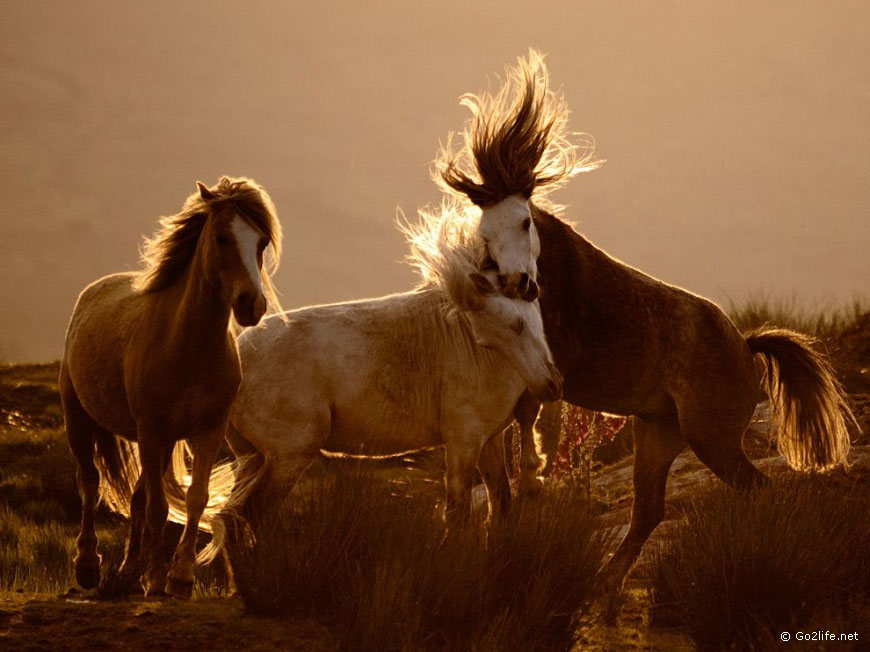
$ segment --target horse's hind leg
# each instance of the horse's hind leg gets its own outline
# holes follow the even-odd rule
[[[196,542],[200,518],[208,502],[209,494],[209,483],[211,471],[226,430],[226,423],[189,441],[193,455],[193,463],[191,483],[187,491],[185,500],[187,519],[183,533],[175,552],[168,576],[166,592],[176,597],[186,599],[191,596],[193,585]]]
[[[715,405],[680,408],[680,428],[686,441],[699,460],[709,467],[717,477],[736,489],[746,490],[769,484],[769,479],[750,462],[742,447],[742,438],[752,416],[753,407],[749,402],[745,408],[723,404],[720,398]]]
[[[504,439],[500,433],[489,439],[483,447],[479,456],[477,466],[486,487],[489,506],[489,518],[491,522],[506,515],[509,510],[511,501],[511,490],[505,460]]]
[[[674,460],[684,448],[685,444],[675,418],[671,417],[666,420],[651,422],[638,419],[635,431],[635,456],[633,472],[634,498],[629,529],[613,556],[602,571],[605,589],[618,587],[640,553],[643,545],[663,518],[667,475]]]
[[[94,449],[96,430],[101,427],[87,414],[79,401],[65,367],[62,367],[59,383],[68,440],[70,448],[77,462],[77,482],[82,505],[81,527],[77,542],[77,555],[75,559],[76,580],[82,588],[89,589],[99,585],[101,559],[97,552],[97,538],[94,519],[98,499],[99,485],[99,473],[94,463]]]

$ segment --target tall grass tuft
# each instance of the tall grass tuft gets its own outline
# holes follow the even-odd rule
[[[276,508],[259,510],[266,515],[253,524],[253,539],[233,542],[228,548],[238,590],[249,611],[262,614],[289,614],[323,619],[336,633],[343,649],[366,650],[449,649],[503,650],[571,649],[607,542],[607,535],[597,532],[586,503],[572,491],[549,491],[538,501],[522,503],[503,523],[493,526],[488,536],[474,525],[446,537],[437,501],[432,497],[407,496],[400,484],[376,479],[358,468],[353,472],[318,478],[302,491],[294,514],[278,517]]]
[[[765,649],[779,644],[782,631],[858,631],[870,615],[870,565],[866,555],[870,534],[870,497],[867,484],[850,486],[840,478],[825,476],[787,477],[768,489],[745,495],[721,487],[693,501],[673,536],[665,541],[654,556],[651,598],[659,620],[681,622],[700,649]]]
[[[870,304],[857,298],[847,305],[838,308],[826,302],[818,302],[814,305],[807,305],[794,297],[783,299],[775,299],[762,295],[757,295],[743,301],[729,300],[726,311],[742,333],[763,326],[772,326],[791,329],[825,340],[837,337],[870,310]]]

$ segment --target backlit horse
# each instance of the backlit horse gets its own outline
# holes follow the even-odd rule
[[[68,440],[78,466],[77,477],[82,503],[82,520],[75,565],[77,582],[86,589],[96,586],[101,578],[94,519],[102,473],[103,496],[112,507],[130,513],[130,534],[120,576],[123,585],[131,585],[145,572],[146,593],[188,597],[192,591],[195,545],[199,518],[207,503],[209,475],[226,431],[228,413],[239,387],[241,372],[235,336],[230,326],[231,312],[241,326],[257,325],[274,296],[268,274],[263,269],[264,250],[271,244],[273,270],[280,255],[281,231],[272,203],[264,189],[249,179],[222,178],[211,190],[200,183],[179,214],[161,220],[162,229],[144,245],[144,272],[112,274],[91,284],[79,296],[68,327],[59,380]],[[162,482],[176,442],[187,438],[193,453],[192,483],[186,494],[186,525],[171,566],[167,569],[163,537],[168,508]],[[130,443],[137,443],[139,463]],[[148,556],[142,562],[143,542]]]
[[[506,100],[479,99],[460,154],[445,150],[436,162],[442,187],[482,206],[528,206],[533,226],[502,223],[486,235],[491,265],[506,282],[507,294],[517,294],[508,281],[526,272],[540,285],[540,300],[547,339],[564,379],[564,400],[592,410],[637,417],[635,429],[634,500],[630,528],[604,573],[612,581],[620,581],[663,516],[666,480],[672,462],[687,444],[704,464],[729,485],[743,489],[766,483],[767,478],[750,463],[742,448],[742,438],[764,389],[771,399],[779,451],[796,470],[825,470],[846,462],[850,445],[846,424],[855,422],[846,396],[826,358],[815,350],[812,339],[791,331],[767,328],[743,335],[717,305],[701,297],[655,279],[605,254],[548,210],[543,200],[528,201],[540,193],[537,180],[565,180],[578,170],[563,130],[567,112],[561,100],[547,90],[547,72],[540,57],[534,53],[513,70],[499,96]],[[528,394],[516,406],[523,432],[522,483],[529,484],[538,464],[531,433],[538,405]],[[531,246],[541,250],[534,270],[523,256]],[[505,151],[545,151],[538,163],[534,156],[508,156]],[[497,467],[498,449],[483,457]],[[487,445],[501,449],[501,440]]]
[[[514,406],[527,387],[539,399],[548,400],[561,395],[561,381],[546,344],[537,301],[505,298],[479,270],[482,247],[476,232],[476,217],[457,212],[449,201],[439,214],[423,215],[421,226],[405,228],[412,247],[411,261],[418,267],[424,280],[416,290],[380,298],[304,308],[266,319],[259,328],[247,330],[239,340],[244,377],[238,398],[231,411],[231,443],[236,453],[246,453],[225,509],[241,510],[253,490],[258,492],[257,504],[273,506],[283,499],[321,450],[360,456],[394,455],[433,446],[445,446],[448,525],[461,521],[470,513],[473,474],[485,442],[499,435],[511,419]],[[510,486],[495,488],[493,482],[508,483],[504,472],[484,477],[490,494],[509,501]],[[220,520],[207,511],[216,543],[200,559],[207,559],[220,547],[222,536]],[[491,504],[494,514],[504,512],[508,503]]]

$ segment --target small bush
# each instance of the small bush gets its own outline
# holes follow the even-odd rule
[[[652,599],[655,612],[660,619],[678,619],[702,649],[764,649],[778,642],[781,631],[831,630],[838,624],[851,631],[870,614],[870,564],[865,556],[870,538],[870,501],[866,485],[849,485],[840,478],[825,476],[786,477],[771,488],[751,494],[740,494],[722,487],[691,502],[673,537],[665,541],[654,556]]]
[[[728,300],[727,312],[738,328],[743,332],[763,326],[771,326],[791,329],[808,334],[823,340],[831,339],[839,335],[866,313],[870,308],[864,301],[857,299],[850,304],[843,307],[834,307],[827,303],[820,302],[813,306],[808,306],[793,297],[789,299],[772,299],[760,294],[743,301]]]
[[[585,502],[574,491],[547,491],[539,501],[525,501],[502,523],[492,528],[487,537],[474,525],[446,537],[438,503],[430,497],[408,496],[400,484],[375,480],[363,471],[355,471],[316,479],[300,492],[295,514],[278,517],[276,509],[260,509],[261,517],[253,525],[253,539],[234,543],[228,548],[239,593],[250,611],[263,614],[289,614],[321,618],[334,628],[344,649],[365,650],[445,649],[509,650],[570,649],[607,542],[604,534],[596,533]]]

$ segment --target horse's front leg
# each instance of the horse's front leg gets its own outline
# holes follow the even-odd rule
[[[505,449],[504,440],[500,432],[485,443],[478,458],[477,467],[486,487],[489,506],[489,519],[490,523],[496,522],[505,517],[510,509],[511,499],[511,489],[505,459]]]
[[[466,447],[459,450],[453,450],[451,446],[446,446],[446,469],[445,478],[447,499],[446,504],[445,517],[448,533],[465,525],[471,515],[471,494],[474,477],[474,468],[480,452],[479,448],[471,450]]]
[[[129,534],[124,559],[118,574],[117,585],[124,590],[132,590],[136,585],[141,575],[142,567],[141,554],[143,534],[145,523],[146,493],[144,475],[139,476],[130,503],[130,515]]]
[[[534,428],[541,405],[527,390],[521,397],[514,409],[514,415],[519,425],[521,440],[521,451],[519,468],[518,495],[522,497],[534,495],[540,492],[542,484],[537,475],[541,465],[541,459],[537,452],[534,434]]]
[[[138,435],[139,450],[146,495],[146,505],[145,510],[146,522],[145,541],[148,558],[146,566],[145,583],[145,596],[163,595],[166,582],[167,568],[164,539],[164,533],[168,512],[168,506],[163,487],[163,475],[169,463],[174,442],[161,440],[151,432],[140,428]]]
[[[190,440],[193,457],[192,482],[186,493],[186,507],[187,519],[183,533],[175,552],[169,572],[165,591],[176,598],[189,599],[193,590],[196,543],[200,519],[208,503],[210,475],[219,449],[226,432],[225,421],[221,426]]]

